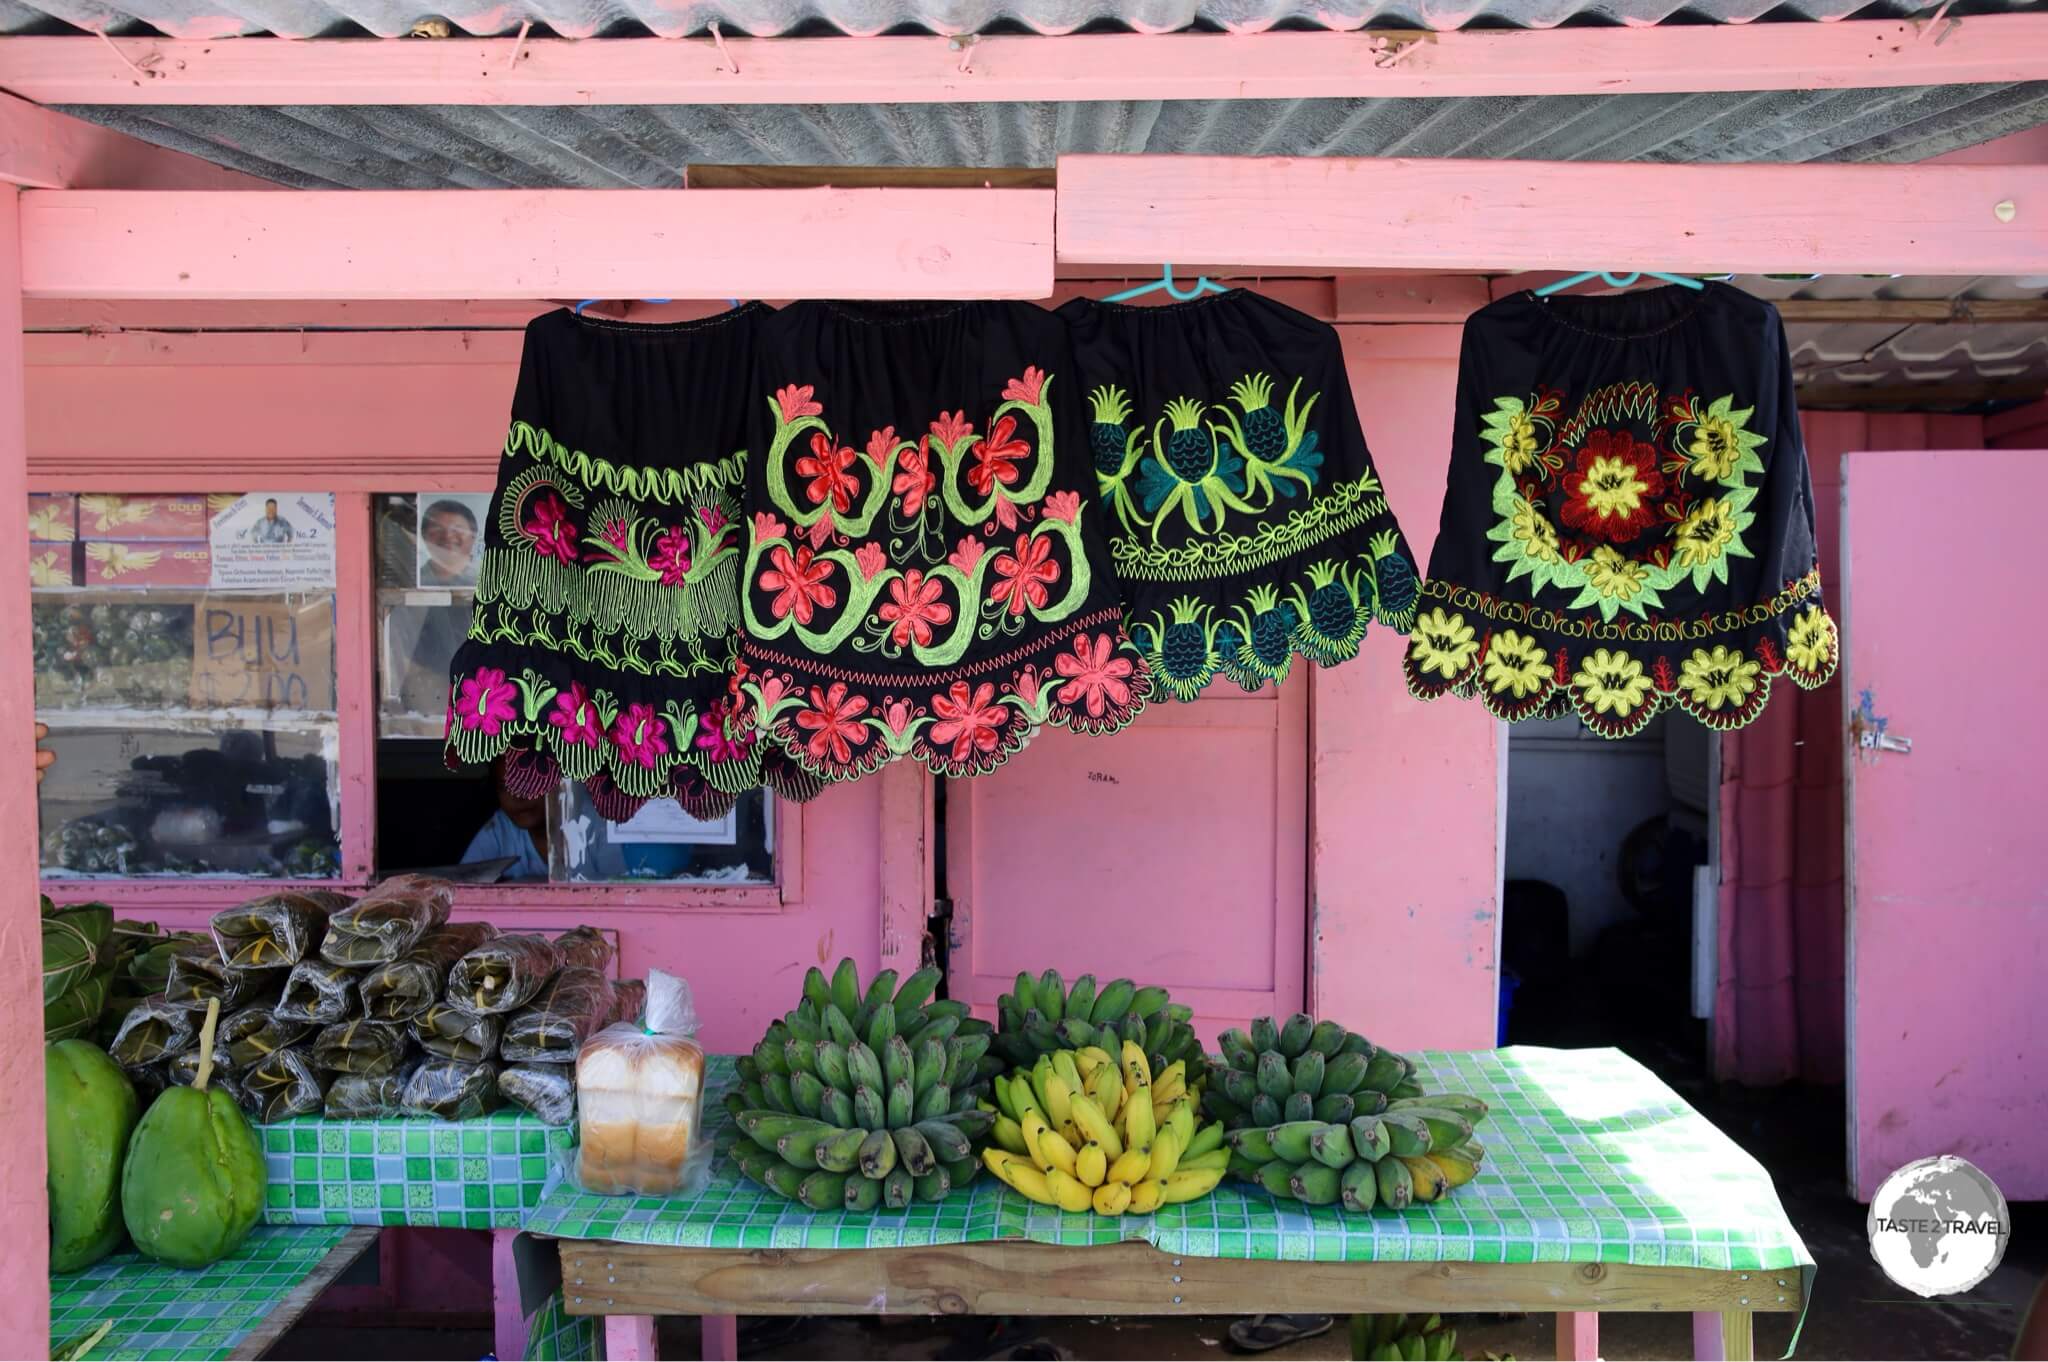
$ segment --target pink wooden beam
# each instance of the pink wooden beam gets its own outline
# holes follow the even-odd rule
[[[1558,1312],[1555,1317],[1555,1357],[1562,1362],[1595,1362],[1599,1355],[1598,1335],[1599,1331],[1599,1317],[1597,1312]]]
[[[22,268],[26,293],[42,297],[167,299],[655,297],[1040,298],[1053,288],[1053,193],[1048,190],[795,189],[666,191],[472,190],[438,192],[309,191],[284,194],[31,191],[24,195]]]
[[[732,40],[721,49],[705,38],[608,39],[602,42],[500,38],[437,41],[141,38],[21,37],[0,40],[0,85],[43,103],[198,104],[492,104],[505,105],[949,102],[1571,95],[1854,88],[2016,82],[2048,78],[2048,15],[1972,16],[1950,24],[1940,42],[1919,40],[1924,25],[1905,21],[1511,30],[984,36],[964,52],[939,36]]]
[[[609,1315],[602,1317],[605,1355],[614,1362],[654,1362],[658,1357],[655,1317],[649,1316]]]
[[[0,92],[0,181],[36,188],[111,189],[233,189],[276,190],[283,187],[187,155],[157,147],[123,134]]]
[[[8,1123],[15,1132],[12,1154],[0,1162],[0,1238],[13,1247],[0,1258],[0,1357],[50,1357],[45,1146],[39,1135],[45,1123],[42,1027],[40,937],[36,919],[37,873],[33,833],[39,815],[32,761],[34,704],[31,671],[18,660],[0,674],[0,826],[9,829],[6,856],[0,858],[0,1024],[8,1035],[30,1041],[0,1046],[0,1091],[7,1094]],[[0,506],[22,506],[26,493],[26,443],[17,189],[0,184]],[[9,535],[0,542],[0,633],[19,639],[28,637],[30,622],[26,541]]]
[[[2048,167],[2007,166],[1670,164],[1161,156],[1062,156],[1059,161],[1058,253],[1063,264],[1138,257],[1233,260],[1245,267],[1304,264],[1425,270],[1655,269],[1682,272],[1902,272],[1963,275],[2048,272]]]

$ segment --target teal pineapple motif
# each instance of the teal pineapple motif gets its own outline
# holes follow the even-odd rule
[[[1146,631],[1152,638],[1146,657],[1156,683],[1161,684],[1178,699],[1189,701],[1197,698],[1218,667],[1212,632],[1207,620],[1208,608],[1195,596],[1185,596],[1171,602],[1169,620],[1162,626],[1156,615]]]
[[[1230,394],[1243,411],[1241,426],[1245,449],[1259,460],[1270,463],[1277,462],[1286,454],[1289,444],[1288,430],[1281,414],[1271,406],[1272,379],[1264,374],[1246,375],[1231,386]]]
[[[1203,424],[1204,406],[1195,399],[1182,397],[1168,401],[1165,418],[1171,422],[1172,430],[1165,444],[1164,457],[1171,470],[1184,483],[1198,483],[1210,474],[1215,458],[1214,435]]]
[[[1281,601],[1277,589],[1269,584],[1262,584],[1252,589],[1247,604],[1252,618],[1248,646],[1251,660],[1261,669],[1275,676],[1284,674],[1292,654],[1291,638],[1297,619],[1294,607]]]
[[[1115,478],[1121,473],[1129,450],[1131,437],[1125,425],[1131,411],[1131,406],[1123,389],[1109,384],[1094,389],[1090,396],[1092,419],[1090,441],[1095,469],[1100,478]]]
[[[1364,635],[1371,612],[1370,602],[1360,607],[1356,570],[1343,568],[1326,559],[1309,568],[1309,591],[1303,604],[1305,617],[1292,636],[1295,647],[1322,667],[1335,665],[1354,656]]]
[[[1412,624],[1416,610],[1418,586],[1413,566],[1397,547],[1397,535],[1388,529],[1374,535],[1370,542],[1377,582],[1377,610],[1382,621],[1404,632]]]

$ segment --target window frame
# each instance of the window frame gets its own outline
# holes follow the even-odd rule
[[[341,877],[333,880],[79,877],[40,877],[43,893],[69,902],[87,895],[125,912],[226,908],[246,900],[257,890],[275,887],[322,888],[361,893],[376,881],[377,749],[379,735],[377,601],[374,500],[393,480],[389,474],[338,476],[284,479],[308,492],[333,493],[336,499],[335,674]],[[643,913],[695,910],[725,914],[779,912],[803,902],[803,805],[776,799],[774,877],[770,883],[729,884],[682,881],[462,886],[465,909],[499,911],[583,909]],[[229,472],[209,469],[172,473],[153,471],[126,476],[29,477],[30,493],[103,492],[138,495],[189,492],[194,484],[242,481],[258,473],[281,486],[272,468]],[[483,491],[471,479],[428,475],[404,490],[467,492]]]

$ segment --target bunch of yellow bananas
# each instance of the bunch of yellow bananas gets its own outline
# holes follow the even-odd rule
[[[1196,1098],[1187,1090],[1184,1060],[1171,1064],[1154,1079],[1144,1050],[1126,1040],[1118,1057],[1095,1045],[1040,1056],[1033,1067],[994,1078],[995,1103],[982,1105],[996,1113],[992,1145],[982,1152],[988,1170],[1030,1199],[1070,1211],[1114,1215],[1155,1212],[1161,1205],[1192,1200],[1212,1192],[1229,1166],[1222,1121],[1196,1129]]]

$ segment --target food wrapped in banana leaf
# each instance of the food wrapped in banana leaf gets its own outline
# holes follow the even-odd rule
[[[404,1021],[417,1016],[442,998],[450,970],[462,957],[496,936],[496,929],[484,922],[446,924],[427,933],[401,958],[371,969],[360,981],[359,991],[365,1014],[375,1020]]]
[[[324,1114],[327,1119],[383,1119],[401,1115],[404,1094],[419,1060],[413,1056],[398,1069],[384,1074],[340,1074],[334,1077],[326,1092]]]
[[[645,1009],[646,997],[646,985],[644,980],[615,980],[613,984],[614,1007],[607,1024],[640,1021]]]
[[[453,1003],[434,1004],[409,1023],[412,1035],[428,1053],[439,1058],[475,1062],[496,1056],[504,1019],[497,1016],[477,1013]]]
[[[449,974],[446,998],[478,1013],[501,1014],[513,1011],[530,1001],[557,971],[561,963],[553,942],[534,934],[502,934],[462,956]]]
[[[272,1010],[279,1020],[325,1025],[348,1019],[356,1010],[356,987],[362,971],[334,965],[316,958],[293,966],[286,980],[282,995]]]
[[[161,994],[145,1000],[130,1012],[109,1048],[110,1056],[126,1070],[154,1064],[175,1053],[191,1047],[198,1034],[198,1018],[186,1009],[171,1005]]]
[[[407,1086],[401,1107],[403,1114],[452,1121],[472,1119],[486,1114],[502,1103],[497,1084],[500,1065],[492,1060],[473,1062],[435,1058],[424,1062],[413,1074]]]
[[[320,1113],[324,1108],[325,1084],[312,1063],[305,1046],[294,1046],[271,1053],[241,1074],[241,1085],[248,1102],[244,1109],[252,1111],[260,1122],[272,1123],[298,1116]]]
[[[352,966],[372,966],[400,960],[428,932],[446,923],[453,903],[453,889],[446,881],[410,874],[384,880],[362,899],[332,915],[319,954],[330,963]]]
[[[108,1001],[111,980],[107,973],[93,973],[44,1008],[44,1039],[49,1043],[88,1035],[94,1030]]]
[[[506,1064],[497,1077],[500,1096],[531,1113],[544,1124],[557,1127],[569,1125],[575,1113],[574,1065],[549,1063]]]
[[[325,930],[328,916],[351,903],[347,896],[326,891],[280,890],[214,914],[209,925],[223,961],[233,970],[272,969],[297,965],[316,948]]]
[[[328,1026],[319,1032],[312,1045],[311,1057],[317,1068],[335,1073],[372,1076],[394,1072],[404,1059],[410,1043],[404,1024],[358,1018]]]
[[[92,903],[73,905],[59,909],[45,895],[41,900],[41,938],[43,1001],[48,1006],[79,986],[113,955],[113,910],[105,904]]]
[[[614,1007],[613,989],[604,975],[592,969],[579,967],[562,969],[534,1000],[506,1022],[499,1053],[506,1062],[572,1063],[584,1040],[608,1024]]]
[[[171,956],[164,995],[171,1004],[202,1012],[210,1000],[218,998],[223,1013],[275,998],[287,974],[283,969],[246,970],[228,966],[211,940],[182,944]]]
[[[123,1073],[127,1076],[137,1095],[140,1110],[146,1111],[148,1107],[167,1085],[163,1064],[160,1062],[133,1066],[122,1066]]]
[[[554,938],[553,942],[558,956],[558,969],[585,968],[601,973],[609,973],[615,953],[611,939],[599,930],[588,926],[578,926]]]
[[[179,1086],[190,1086],[196,1078],[201,1058],[200,1048],[196,1045],[171,1056],[161,1063],[167,1083]],[[216,1035],[214,1051],[212,1076],[226,1075],[230,1068],[227,1054]]]
[[[262,1004],[241,1009],[227,1016],[219,1023],[217,1043],[225,1051],[228,1067],[239,1070],[251,1067],[270,1054],[298,1043],[312,1034],[314,1027],[308,1023],[276,1018],[274,1005]]]

